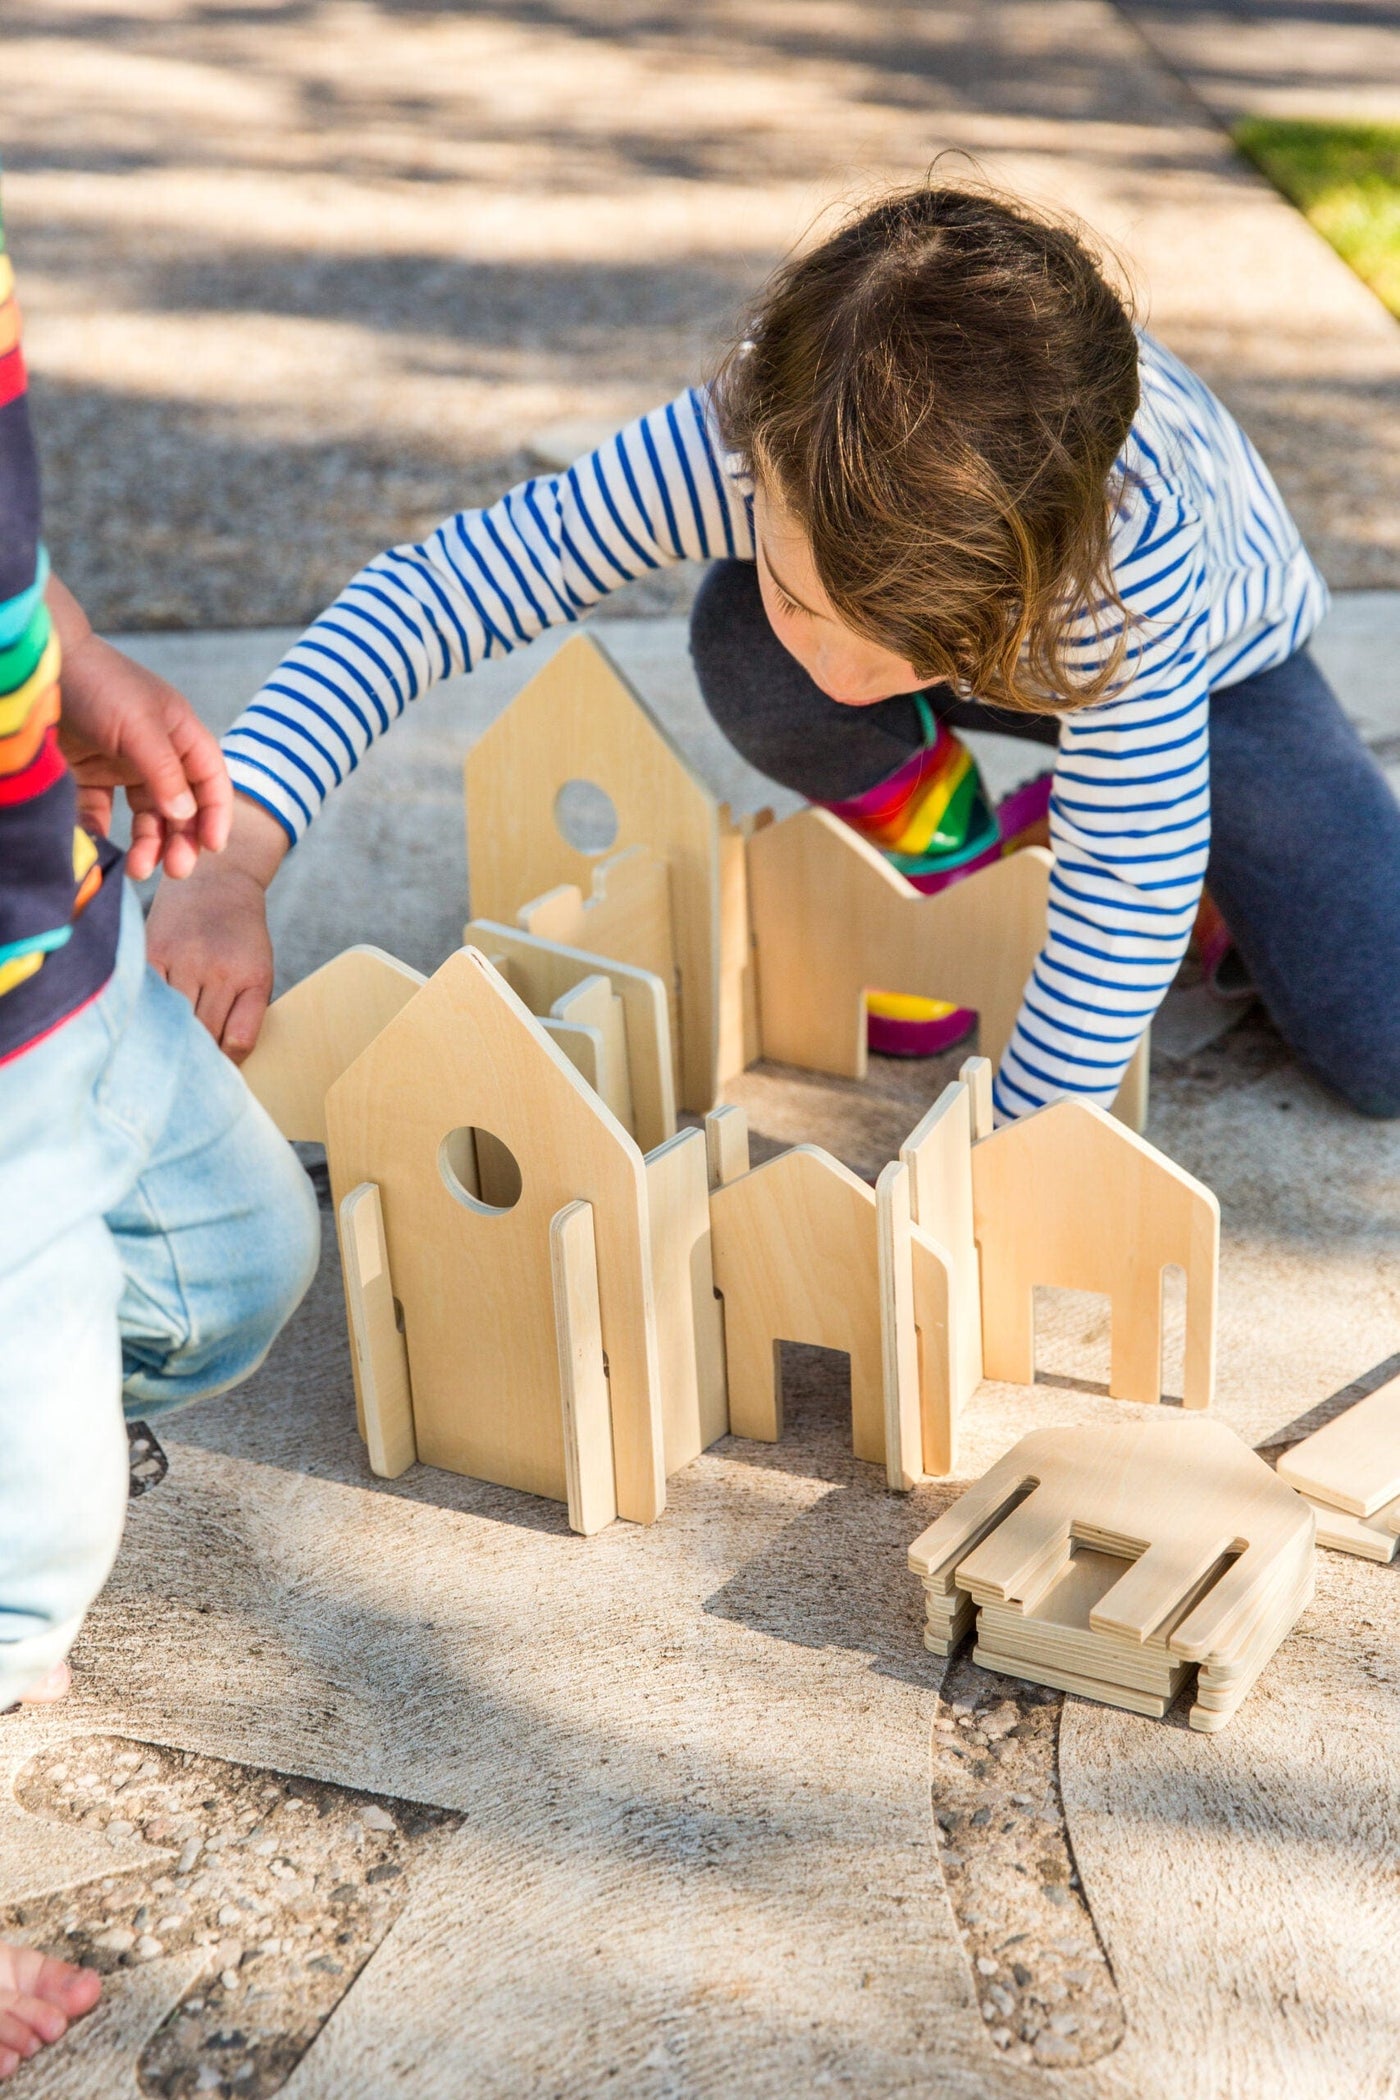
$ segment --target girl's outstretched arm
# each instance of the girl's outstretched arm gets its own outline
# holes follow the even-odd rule
[[[550,627],[569,624],[615,589],[651,570],[683,560],[752,553],[747,506],[734,474],[726,472],[703,392],[693,390],[635,422],[566,472],[525,481],[489,509],[458,512],[421,544],[390,548],[360,572],[289,653],[223,740],[235,788],[269,808],[295,843],[330,792],[356,767],[370,745],[433,683],[510,653]]]
[[[1178,493],[1145,483],[1135,489],[1115,540],[1115,574],[1132,619],[1121,696],[1065,716],[1049,816],[1055,865],[1050,884],[1047,940],[1033,972],[994,1086],[998,1118],[1013,1119],[1065,1094],[1110,1106],[1134,1049],[1176,973],[1189,939],[1204,878],[1209,842],[1207,586],[1200,520]],[[1086,627],[1082,645],[1086,660],[1097,645]]]
[[[509,653],[551,626],[565,625],[632,578],[684,559],[753,554],[746,490],[720,449],[704,393],[693,390],[629,426],[566,472],[525,481],[488,509],[458,512],[421,544],[392,548],[367,565],[290,651],[223,740],[236,797],[230,847],[180,889],[163,883],[147,924],[151,961],[187,996],[224,1050],[240,1061],[256,1042],[273,977],[264,892],[286,850],[302,836],[329,793],[353,771],[371,745],[433,682]]]

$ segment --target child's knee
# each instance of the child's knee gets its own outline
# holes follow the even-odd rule
[[[1321,1055],[1303,1056],[1316,1077],[1358,1114],[1380,1120],[1400,1118],[1400,1024],[1392,1031],[1377,1028],[1356,1041],[1328,1042]]]
[[[207,1223],[188,1248],[180,1279],[183,1316],[168,1331],[144,1337],[125,1335],[125,1392],[131,1412],[158,1412],[228,1390],[253,1374],[309,1289],[319,1263],[321,1240],[319,1208],[312,1184],[293,1152],[255,1103],[249,1103],[250,1113],[229,1138],[223,1215]]]

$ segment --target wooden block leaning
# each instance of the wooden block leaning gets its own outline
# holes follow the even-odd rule
[[[498,922],[480,919],[468,922],[463,933],[464,944],[483,951],[536,1016],[548,1016],[560,996],[565,997],[590,975],[603,973],[622,1005],[632,1112],[632,1131],[644,1153],[669,1139],[676,1130],[676,1099],[666,987],[656,974],[619,963],[612,959],[538,938]]]
[[[348,949],[284,993],[267,1011],[257,1045],[240,1068],[245,1082],[289,1141],[326,1143],[325,1099],[329,1088],[425,983],[424,976],[376,947],[365,945]]]

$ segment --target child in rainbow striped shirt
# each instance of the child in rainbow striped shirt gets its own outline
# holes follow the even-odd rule
[[[182,999],[146,966],[141,909],[107,833],[114,789],[125,787],[133,814],[126,874],[182,876],[226,838],[231,792],[217,745],[180,694],[100,641],[49,567],[40,536],[39,486],[11,266],[0,231],[0,1708],[58,1700],[68,1689],[67,1653],[118,1551],[129,1489],[122,1392],[145,1414],[221,1389],[253,1368],[308,1285],[320,1244],[316,1202],[296,1160]],[[92,2007],[101,1986],[95,1972],[0,1940],[0,2081]]]

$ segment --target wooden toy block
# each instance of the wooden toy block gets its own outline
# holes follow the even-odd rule
[[[726,804],[720,804],[720,953],[718,1086],[743,1071],[761,1056],[756,962],[748,892],[748,841],[756,831],[775,821],[771,808],[735,818]]]
[[[583,979],[554,1002],[544,1026],[626,1130],[635,1134],[623,1006],[607,976],[595,974]]]
[[[939,1378],[946,1395],[947,1425],[942,1444],[948,1462],[937,1471],[950,1472],[955,1464],[955,1420],[983,1376],[980,1265],[974,1234],[972,1167],[974,1114],[984,1114],[990,1129],[989,1081],[982,1083],[991,1070],[986,1060],[969,1060],[963,1069],[968,1075],[949,1085],[904,1142],[899,1156],[909,1169],[913,1219],[943,1248],[950,1270],[945,1360]],[[984,1109],[979,1100],[979,1090],[988,1094]]]
[[[746,1114],[742,1108],[733,1104],[726,1104],[706,1115],[704,1126],[710,1187],[716,1189],[747,1175],[750,1170],[749,1134]]]
[[[1315,1513],[1318,1546],[1383,1563],[1392,1562],[1400,1543],[1400,1498],[1368,1516],[1362,1517],[1341,1511],[1308,1495],[1303,1495]]]
[[[1400,1496],[1400,1379],[1396,1377],[1361,1399],[1283,1455],[1278,1462],[1278,1476],[1311,1499],[1365,1520]]]
[[[911,1171],[903,1160],[886,1165],[876,1187],[879,1291],[881,1298],[886,1475],[892,1489],[907,1490],[928,1474],[945,1475],[952,1467],[953,1422],[949,1378],[949,1311],[954,1282],[948,1252],[914,1222],[911,1213]]]
[[[1213,1394],[1219,1205],[1210,1191],[1104,1111],[1092,1105],[1062,1100],[994,1132],[972,1148],[974,1231],[979,1250],[984,1376],[1023,1385],[1034,1380],[1034,1288],[1037,1284],[1108,1294],[1112,1309],[1111,1395],[1151,1403],[1161,1398],[1162,1270],[1169,1264],[1181,1265],[1187,1286],[1184,1406],[1208,1408]]]
[[[663,1432],[644,1165],[637,1147],[483,955],[465,948],[453,955],[337,1081],[327,1100],[328,1155],[336,1197],[368,1180],[379,1187],[392,1288],[403,1309],[418,1454],[424,1462],[561,1500],[568,1499],[549,1227],[556,1214],[576,1200],[591,1204],[602,1337],[608,1361],[617,1510],[622,1517],[648,1523],[664,1506]]]
[[[465,776],[470,891],[474,916],[509,922],[522,904],[563,883],[588,892],[597,858],[568,843],[555,820],[558,797],[568,782],[592,781],[610,797],[618,822],[612,852],[639,845],[667,864],[681,1018],[681,1106],[701,1115],[713,1105],[717,1087],[719,1016],[719,804],[693,774],[662,728],[591,635],[578,635],[555,654],[478,741],[466,759]]]
[[[714,1279],[723,1300],[730,1425],[733,1434],[773,1441],[781,1435],[782,1401],[776,1344],[785,1339],[845,1351],[851,1359],[852,1447],[859,1458],[885,1463],[882,1313],[879,1289],[875,1192],[838,1161],[814,1146],[799,1146],[710,1191]]]
[[[590,896],[574,883],[560,885],[518,908],[515,917],[520,929],[538,938],[597,954],[658,975],[674,998],[676,973],[668,864],[639,845],[599,862],[593,870]],[[673,1027],[679,1017],[673,1008]]]
[[[810,808],[758,831],[749,842],[749,888],[758,967],[761,1039],[764,1057],[856,1079],[866,1076],[866,991],[872,987],[951,1000],[977,1010],[982,1053],[997,1059],[1010,1035],[1026,980],[1045,936],[1049,853],[1036,847],[1011,855],[932,897],[921,896],[875,847],[826,811]]]
[[[577,1200],[561,1209],[550,1222],[550,1244],[561,1401],[567,1504],[571,1529],[590,1536],[613,1522],[617,1514],[609,1381],[603,1346],[596,1245],[592,1205]]]
[[[667,1475],[684,1465],[729,1431],[723,1315],[715,1290],[705,1137],[699,1130],[685,1130],[645,1158]]]
[[[340,1203],[337,1216],[359,1426],[366,1443],[371,1470],[380,1477],[396,1478],[417,1460],[407,1352],[391,1288],[379,1190],[368,1181],[351,1190]]]
[[[969,1106],[972,1140],[978,1142],[991,1135],[994,1127],[993,1081],[994,1070],[989,1057],[978,1055],[967,1058],[960,1067],[958,1077],[968,1087],[970,1097]]]
[[[538,939],[515,928],[481,918],[467,923],[462,940],[483,952],[537,1017],[550,1016],[557,1000],[566,996],[590,975],[603,974],[622,1005],[634,1135],[645,1152],[676,1134],[676,1101],[667,990],[659,976],[589,952]]]
[[[1224,1425],[1196,1416],[1157,1413],[1106,1424],[1041,1430],[1023,1439],[910,1547],[909,1565],[924,1583],[928,1604],[927,1647],[947,1654],[977,1619],[977,1658],[987,1666],[1150,1714],[1163,1714],[1195,1666],[1198,1681],[1189,1724],[1207,1732],[1223,1727],[1311,1597],[1314,1576],[1313,1513]]]
[[[374,946],[351,947],[288,990],[268,1008],[257,1044],[240,1069],[247,1085],[289,1141],[326,1143],[325,1097],[330,1087],[426,982],[422,975]]]

